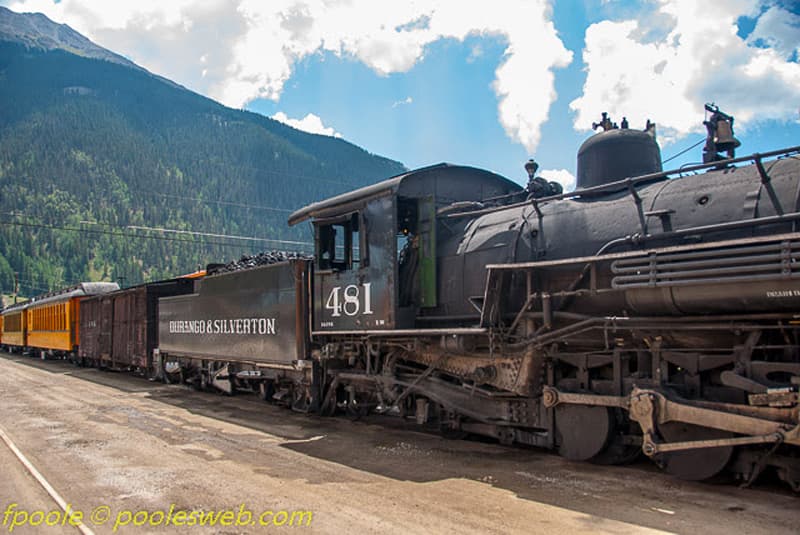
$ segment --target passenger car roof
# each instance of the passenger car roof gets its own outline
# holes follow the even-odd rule
[[[78,297],[94,295],[111,292],[119,289],[118,283],[110,282],[83,282],[65,289],[52,292],[32,298],[24,303],[13,305],[3,310],[3,313],[10,312],[53,302],[57,302],[67,300],[73,297]]]

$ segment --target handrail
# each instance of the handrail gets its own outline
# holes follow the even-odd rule
[[[498,264],[489,264],[485,266],[488,271],[526,269],[553,267],[584,263],[594,263],[605,261],[645,257],[652,254],[660,255],[685,251],[730,247],[752,243],[763,243],[778,242],[788,240],[800,240],[800,233],[795,232],[768,236],[751,237],[694,244],[672,246],[660,248],[646,249],[601,255],[578,257],[541,261]]]
[[[763,153],[756,153],[746,156],[728,159],[670,170],[647,174],[635,177],[630,177],[601,185],[580,189],[565,193],[535,199],[538,204],[548,201],[562,200],[615,190],[630,189],[643,182],[669,178],[670,175],[686,173],[748,161],[759,162],[766,158],[781,156],[789,156],[795,153],[800,153],[800,145]],[[441,217],[449,219],[467,217],[474,217],[486,214],[524,206],[531,204],[531,199],[521,202],[478,210],[448,214]],[[764,180],[759,174],[759,179]]]

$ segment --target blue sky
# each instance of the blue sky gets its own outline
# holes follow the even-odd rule
[[[99,44],[128,57],[146,68],[229,105],[256,111],[304,129],[338,135],[374,153],[393,158],[412,168],[444,161],[488,168],[523,183],[526,179],[522,164],[531,156],[540,162],[543,176],[569,183],[578,148],[604,110],[619,122],[625,114],[634,128],[643,128],[647,118],[656,121],[664,159],[703,139],[703,102],[714,101],[735,118],[742,154],[800,144],[800,10],[797,2],[770,0],[720,0],[588,1],[500,0],[492,2],[437,0],[406,2],[375,0],[324,2],[320,0],[195,0],[112,2],[101,0],[0,0],[15,11],[38,11],[87,35]],[[701,160],[701,146],[668,163],[671,167]]]

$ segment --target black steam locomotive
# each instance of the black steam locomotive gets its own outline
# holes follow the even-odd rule
[[[194,282],[193,293],[158,299],[156,348],[140,367],[158,378],[227,391],[250,390],[304,412],[400,415],[453,436],[471,433],[494,437],[505,444],[518,443],[554,449],[569,459],[621,464],[643,452],[670,473],[689,479],[705,479],[727,469],[747,483],[769,468],[800,491],[798,388],[800,381],[800,231],[800,147],[736,159],[733,118],[710,106],[704,163],[664,173],[652,123],[643,132],[615,125],[604,115],[601,132],[585,142],[578,154],[578,190],[564,194],[557,185],[537,176],[535,161],[526,165],[530,180],[527,189],[485,170],[443,164],[421,169],[303,208],[290,216],[289,225],[310,221],[315,235],[315,255],[238,271],[220,270]],[[103,362],[103,355],[81,352],[84,361]],[[86,300],[113,299],[114,293]]]

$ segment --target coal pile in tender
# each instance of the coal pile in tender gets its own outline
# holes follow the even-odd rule
[[[207,271],[208,275],[215,274],[239,271],[282,262],[295,259],[311,259],[311,256],[305,253],[278,251],[269,251],[250,256],[245,255],[238,259],[225,264],[208,264]]]

